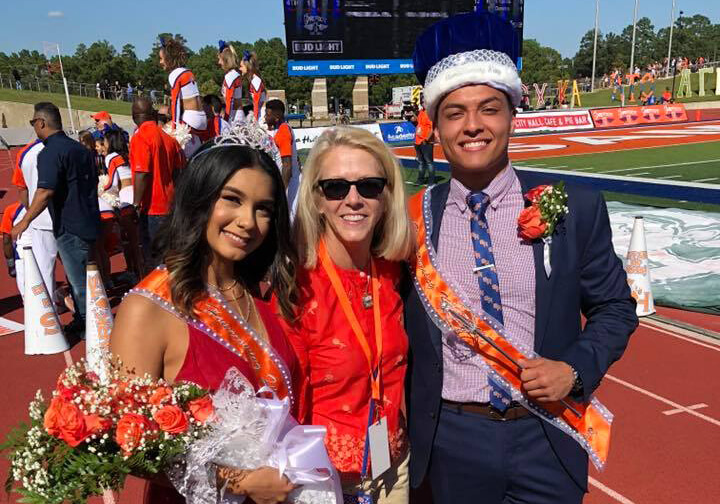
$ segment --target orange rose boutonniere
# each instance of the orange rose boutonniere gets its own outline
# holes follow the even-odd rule
[[[525,199],[530,202],[529,206],[522,211],[518,219],[518,236],[524,240],[531,241],[542,239],[544,246],[544,267],[548,279],[551,273],[550,258],[550,246],[553,234],[558,223],[568,211],[567,202],[568,196],[565,190],[564,182],[560,182],[554,185],[543,185],[535,187],[525,194]]]

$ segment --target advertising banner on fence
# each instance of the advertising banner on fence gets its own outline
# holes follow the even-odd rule
[[[300,128],[294,129],[294,131],[296,142],[296,148],[299,150],[312,148],[315,142],[320,135],[330,127],[314,127],[312,128]],[[383,141],[383,136],[381,132],[379,124],[365,124],[361,125],[353,125],[353,127],[359,127],[367,130]]]
[[[686,109],[683,104],[667,104],[663,105],[640,106],[617,108],[607,108],[590,110],[595,127],[599,129],[617,127],[651,124],[657,124],[679,122],[683,122],[688,120]]]
[[[542,131],[560,131],[584,129],[593,129],[593,124],[590,115],[588,111],[568,111],[564,112],[541,112],[521,113],[516,116],[514,133],[526,133]]]
[[[415,126],[407,120],[403,122],[393,123],[384,123],[379,125],[382,135],[384,141],[389,144],[413,142],[415,138]]]

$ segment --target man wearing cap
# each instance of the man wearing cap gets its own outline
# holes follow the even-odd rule
[[[580,503],[587,488],[588,455],[597,466],[606,461],[611,415],[592,395],[610,366],[622,354],[638,322],[622,264],[613,251],[608,214],[601,194],[575,187],[544,189],[538,186],[549,183],[538,174],[513,169],[507,152],[515,113],[523,92],[515,64],[519,52],[511,24],[489,13],[454,16],[432,26],[417,40],[414,61],[436,137],[451,167],[451,181],[424,190],[410,201],[410,214],[418,229],[418,249],[412,265],[414,284],[405,294],[405,319],[411,347],[408,399],[409,428],[411,443],[410,479],[414,488],[429,480],[435,504],[488,503]],[[567,202],[553,207],[557,219],[551,223],[535,222],[537,229],[554,231],[546,237],[529,237],[528,227],[519,223],[519,216],[530,203],[524,197],[529,191],[531,200],[546,194],[558,198],[567,193]]]
[[[95,122],[95,126],[98,132],[102,135],[109,131],[113,130],[117,131],[121,131],[125,137],[126,141],[129,141],[129,137],[128,133],[119,126],[113,122],[111,116],[107,111],[101,111],[94,114],[90,116]]]

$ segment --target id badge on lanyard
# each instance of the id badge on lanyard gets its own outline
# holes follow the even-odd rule
[[[361,484],[367,480],[368,472],[368,463],[371,458],[372,462],[372,480],[379,478],[386,471],[390,468],[389,440],[387,422],[387,418],[383,416],[374,422],[376,409],[375,402],[372,398],[370,401],[366,435],[363,455],[361,475]],[[346,495],[344,499],[345,504],[373,504],[372,494],[361,489],[358,493],[350,496]]]

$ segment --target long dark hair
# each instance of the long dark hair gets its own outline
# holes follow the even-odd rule
[[[108,143],[107,154],[116,153],[120,155],[127,162],[129,157],[128,152],[128,143],[123,132],[119,130],[112,130],[112,129],[104,133],[104,137]]]
[[[206,238],[206,230],[213,207],[227,181],[237,170],[255,168],[267,174],[273,181],[274,210],[271,228],[264,242],[245,259],[235,264],[235,277],[255,296],[260,297],[260,281],[268,280],[276,296],[283,315],[292,318],[295,287],[296,253],[290,243],[290,227],[288,205],[279,169],[268,154],[243,145],[234,145],[211,148],[207,145],[190,162],[181,175],[176,189],[171,211],[157,238],[156,245],[169,273],[172,300],[176,307],[187,315],[192,316],[194,303],[204,295],[206,287],[202,276],[209,263],[211,255]]]

